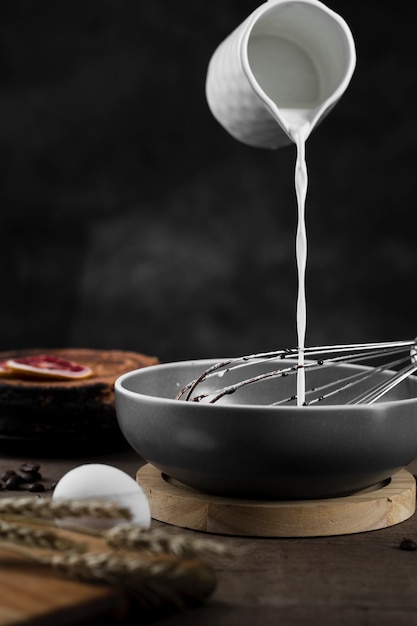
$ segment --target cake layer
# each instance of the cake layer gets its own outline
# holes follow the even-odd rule
[[[11,376],[0,377],[0,441],[16,442],[35,441],[47,448],[58,443],[62,450],[73,446],[74,442],[97,448],[106,443],[106,449],[119,446],[124,442],[117,423],[114,398],[114,383],[117,377],[126,372],[158,363],[158,358],[134,352],[113,350],[99,350],[75,348],[61,349],[40,349],[0,352],[0,361],[35,354],[52,354],[91,368],[93,372],[91,377],[79,380],[59,380],[32,378],[16,373]]]

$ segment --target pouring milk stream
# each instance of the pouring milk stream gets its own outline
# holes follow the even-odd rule
[[[296,145],[295,185],[298,209],[298,222],[296,238],[296,255],[298,278],[297,317],[298,360],[297,401],[298,406],[305,404],[305,386],[304,355],[306,328],[305,274],[307,255],[307,240],[305,222],[305,204],[308,180],[305,153],[306,140],[313,129],[337,102],[347,87],[354,71],[356,60],[354,41],[348,26],[340,16],[317,0],[269,0],[260,6],[220,44],[210,60],[206,83],[207,101],[214,116],[225,129],[238,140],[255,147],[276,148],[292,143]]]

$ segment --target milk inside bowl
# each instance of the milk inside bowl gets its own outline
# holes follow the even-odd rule
[[[296,238],[296,256],[298,280],[297,313],[298,370],[297,375],[297,405],[305,405],[305,381],[304,358],[306,327],[306,314],[305,275],[307,259],[307,239],[305,221],[305,208],[308,180],[305,152],[306,140],[315,126],[336,103],[347,87],[354,70],[356,59],[354,43],[349,28],[342,18],[320,2],[313,0],[294,1],[288,0],[271,0],[262,5],[217,48],[209,64],[206,86],[208,104],[217,120],[236,138],[253,146],[274,148],[290,143],[296,144],[295,186],[298,212],[298,222]]]

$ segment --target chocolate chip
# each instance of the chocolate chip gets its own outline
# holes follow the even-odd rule
[[[16,474],[17,473],[13,470],[5,470],[0,477],[0,480],[6,482],[11,476],[15,476]]]
[[[406,538],[405,538],[401,541],[400,545],[400,549],[408,551],[416,551],[417,549],[417,545],[413,540]]]
[[[13,474],[15,475],[12,475],[6,480],[5,485],[6,489],[9,490],[18,490],[21,483],[21,479],[17,474]]]
[[[32,473],[36,473],[40,470],[40,465],[36,463],[32,463],[26,462],[21,465],[19,469],[24,472]]]
[[[21,478],[22,482],[28,483],[32,483],[41,479],[41,476],[38,471],[34,472],[24,471],[20,470],[17,475]]]
[[[45,491],[45,488],[43,484],[39,482],[35,482],[26,485],[26,489],[30,492],[41,492]]]

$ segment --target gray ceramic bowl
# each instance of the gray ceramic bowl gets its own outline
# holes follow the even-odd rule
[[[216,361],[212,360],[197,360],[156,365],[124,374],[115,383],[116,412],[122,434],[139,455],[170,477],[205,493],[238,498],[265,499],[302,499],[323,498],[347,494],[370,487],[386,480],[417,457],[417,377],[412,376],[377,403],[370,405],[314,405],[305,407],[287,406],[274,407],[260,405],[259,393],[264,400],[265,391],[256,385],[245,387],[245,398],[236,393],[227,397],[227,404],[207,404],[174,400],[178,391]],[[339,366],[337,376],[345,369],[350,372],[366,368],[350,365]],[[318,369],[311,384],[320,384],[326,372]]]

